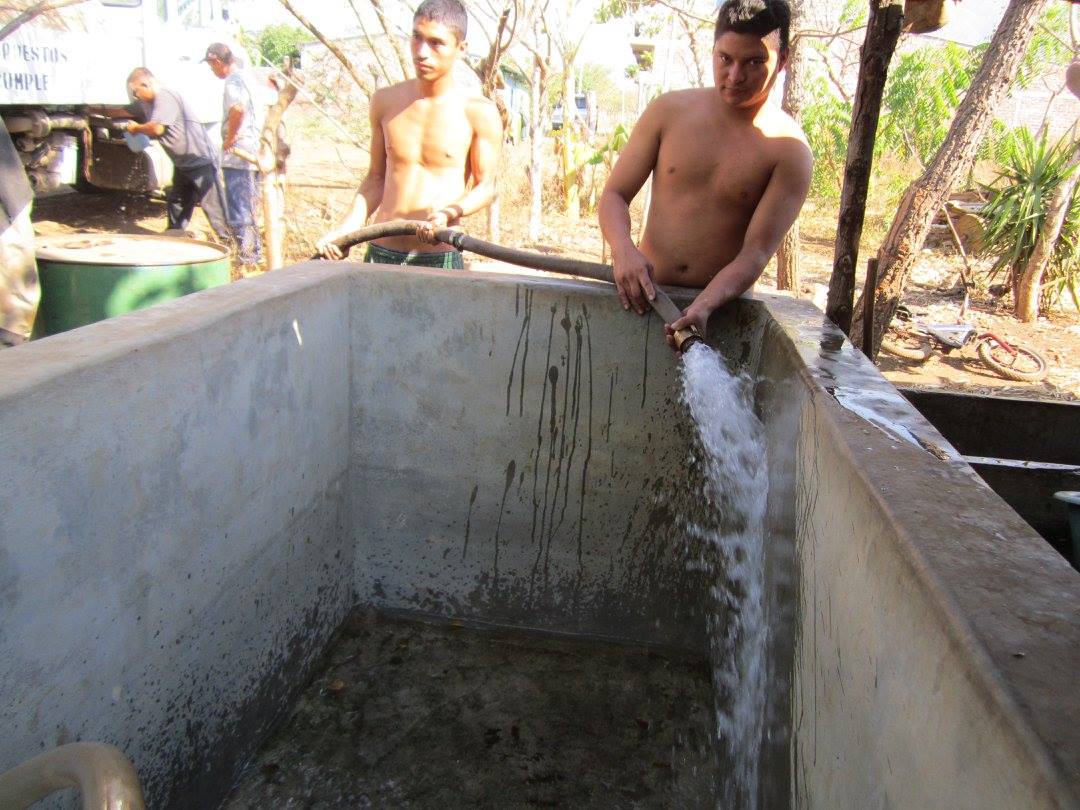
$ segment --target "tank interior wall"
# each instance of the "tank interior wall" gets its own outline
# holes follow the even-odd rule
[[[707,574],[686,566],[682,522],[690,519],[701,489],[699,474],[688,465],[694,433],[679,404],[678,366],[654,317],[628,317],[608,290],[597,284],[515,277],[371,273],[355,279],[353,329],[353,494],[357,592],[360,602],[436,615],[708,650],[703,628]]]
[[[135,763],[151,806],[213,807],[285,708],[353,602],[346,500],[348,464],[348,297],[345,278],[321,278],[318,283],[292,281],[286,296],[270,283],[219,288],[210,297],[188,298],[0,353],[0,729],[0,772],[46,748],[78,739],[118,745]]]

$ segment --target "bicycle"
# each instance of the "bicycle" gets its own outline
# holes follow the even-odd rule
[[[963,323],[953,324],[928,323],[917,320],[911,310],[901,304],[897,312],[897,319],[907,325],[892,325],[893,335],[882,338],[881,349],[889,354],[921,363],[928,361],[937,349],[946,355],[974,344],[977,357],[995,373],[1007,379],[1022,382],[1041,382],[1048,374],[1048,363],[1040,354],[1030,348],[1010,342],[990,331],[979,332],[975,326]]]

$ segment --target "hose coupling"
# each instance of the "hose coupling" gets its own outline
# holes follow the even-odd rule
[[[685,353],[693,344],[699,342],[704,344],[704,340],[696,326],[692,325],[687,328],[674,331],[674,337],[677,350],[681,353]]]

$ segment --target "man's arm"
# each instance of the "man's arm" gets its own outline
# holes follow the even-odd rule
[[[144,134],[154,138],[159,138],[165,133],[165,125],[155,121],[151,121],[144,123],[139,123],[132,121],[128,123],[126,128],[129,133],[138,134]]]
[[[655,298],[655,290],[651,278],[652,266],[646,257],[637,248],[631,236],[630,204],[655,167],[661,142],[664,96],[650,104],[636,123],[612,170],[599,201],[599,222],[604,238],[612,248],[613,269],[618,294],[625,311],[632,306],[640,314],[644,314],[650,301]]]
[[[180,106],[175,96],[164,89],[160,89],[157,93],[152,105],[148,109],[145,117],[149,119],[144,123],[130,123],[127,128],[129,132],[144,134],[154,138],[159,138],[164,135],[168,127],[182,125]]]
[[[235,104],[228,109],[226,121],[226,132],[222,144],[222,151],[227,152],[235,146],[238,134],[244,118],[244,107],[240,104]]]
[[[235,70],[226,77],[224,91],[224,102],[227,107],[225,118],[225,131],[223,136],[222,151],[226,152],[234,147],[248,106],[254,108],[254,100],[247,82],[241,73]]]
[[[345,254],[333,241],[338,238],[363,227],[369,217],[380,205],[384,191],[386,164],[387,159],[384,135],[381,124],[385,90],[381,90],[372,95],[370,106],[370,126],[371,134],[370,143],[369,168],[353,200],[349,211],[339,225],[319,239],[316,246],[318,252],[326,258],[335,259],[343,259]]]
[[[749,223],[742,248],[733,260],[719,271],[685,311],[684,317],[667,326],[669,336],[677,330],[695,326],[704,335],[707,321],[712,312],[742,294],[752,286],[778,248],[784,236],[797,218],[809,190],[812,168],[812,156],[808,145],[792,138],[793,143],[786,146]]]
[[[425,226],[418,231],[418,239],[430,244],[438,244],[433,232],[489,206],[495,195],[497,170],[503,137],[502,121],[495,104],[486,99],[472,99],[468,113],[474,132],[468,156],[471,182],[464,193],[457,199],[430,215]]]

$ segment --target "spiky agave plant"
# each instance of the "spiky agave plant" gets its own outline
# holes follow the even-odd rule
[[[1045,131],[1037,137],[1022,127],[1015,131],[1006,142],[1003,158],[1003,169],[993,184],[986,188],[992,197],[981,213],[983,220],[982,253],[996,257],[990,271],[991,278],[1006,270],[1013,289],[1035,247],[1050,201],[1059,185],[1076,169],[1069,161],[1076,143],[1066,138],[1050,145]],[[1047,278],[1051,291],[1056,288],[1059,296],[1064,289],[1076,286],[1076,276],[1080,268],[1077,242],[1080,235],[1080,224],[1076,221],[1077,206],[1075,195],[1060,237],[1055,245]]]
[[[1059,300],[1067,290],[1076,309],[1080,312],[1080,193],[1074,192],[1059,239],[1055,246],[1055,251],[1044,276],[1041,291],[1041,305],[1044,311]]]

